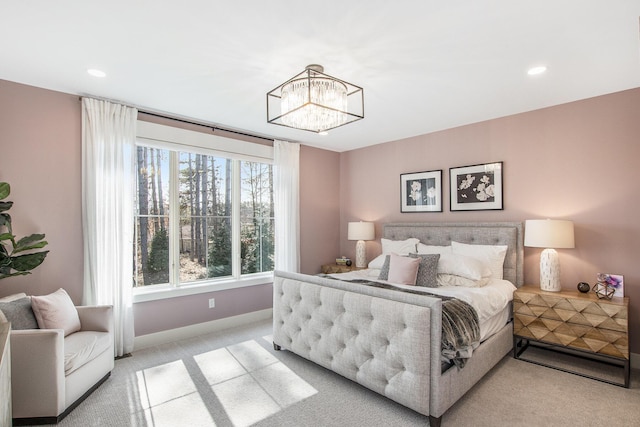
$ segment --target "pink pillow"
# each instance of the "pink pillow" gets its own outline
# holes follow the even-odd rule
[[[81,329],[81,325],[77,311],[71,299],[64,289],[61,288],[53,293],[43,296],[31,296],[31,305],[38,324],[41,329],[63,329],[66,336]]]
[[[388,281],[392,283],[411,285],[415,285],[418,271],[420,264],[420,258],[413,258],[400,256],[393,253],[390,255],[390,259]]]

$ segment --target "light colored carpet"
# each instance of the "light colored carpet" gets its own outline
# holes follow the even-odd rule
[[[237,427],[253,425],[262,427],[303,426],[428,426],[428,418],[391,401],[287,351],[275,352],[271,346],[271,321],[265,321],[217,333],[137,351],[129,358],[118,360],[111,377],[58,425],[62,427],[113,426],[146,426],[155,427],[204,426]],[[632,373],[632,387],[628,389],[599,382],[514,359],[509,354],[478,384],[444,415],[442,426],[640,426],[640,376],[637,370]]]

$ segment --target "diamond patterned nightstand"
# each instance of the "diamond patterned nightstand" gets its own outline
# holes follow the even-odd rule
[[[584,294],[574,291],[546,292],[535,286],[523,286],[514,292],[513,308],[514,312],[514,357],[529,361],[521,356],[530,344],[545,343],[545,348],[566,349],[574,350],[585,356],[597,356],[598,360],[609,360],[624,368],[624,386],[629,387],[630,369],[630,357],[628,339],[628,312],[629,298],[599,299],[593,292]],[[618,385],[621,384],[586,375],[582,375]]]

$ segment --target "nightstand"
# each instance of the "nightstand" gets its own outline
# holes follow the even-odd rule
[[[630,373],[630,356],[628,338],[628,314],[629,298],[599,299],[593,292],[585,293],[567,290],[556,292],[543,291],[537,286],[525,285],[514,291],[513,305],[514,323],[514,358],[520,359],[616,385],[629,387]],[[540,362],[526,359],[526,351],[529,346],[554,350],[619,366],[624,370],[624,382],[620,383]]]
[[[326,264],[322,265],[321,270],[322,274],[331,274],[344,273],[348,272],[363,269],[354,266],[356,265],[346,266],[348,265],[339,265],[334,263],[332,264]]]

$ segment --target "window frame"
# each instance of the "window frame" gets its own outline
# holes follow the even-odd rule
[[[232,277],[216,278],[179,284],[179,268],[172,268],[173,276],[169,279],[174,283],[133,287],[133,302],[135,303],[238,288],[263,284],[273,283],[273,271],[241,275],[240,226],[240,210],[241,180],[240,161],[265,163],[273,165],[273,146],[258,144],[240,140],[138,120],[137,125],[136,149],[140,146],[169,150],[171,159],[180,151],[226,158],[233,160],[232,197]],[[170,210],[169,223],[173,230],[179,229],[180,216],[175,214],[179,196],[178,170],[170,166]],[[175,253],[179,237],[177,233],[169,233],[170,263],[175,263]]]

